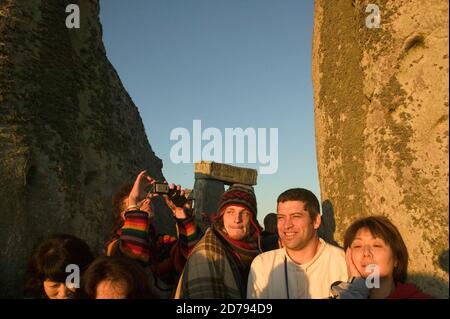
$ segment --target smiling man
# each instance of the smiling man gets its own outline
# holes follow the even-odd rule
[[[330,287],[333,282],[340,280],[348,280],[344,250],[328,244],[318,236],[317,231],[321,223],[320,206],[319,202],[315,195],[307,189],[295,188],[284,192],[277,198],[277,227],[283,248],[266,252],[256,257],[251,266],[247,289],[247,298],[298,298],[302,299],[317,298],[326,298],[330,296]]]

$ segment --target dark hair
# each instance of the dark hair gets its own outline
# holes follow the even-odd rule
[[[112,212],[114,217],[117,217],[120,213],[121,212],[126,209],[123,204],[123,200],[127,198],[129,195],[134,184],[128,183],[124,185],[113,195],[112,200]]]
[[[306,189],[300,188],[293,188],[286,191],[279,195],[277,202],[278,205],[280,202],[293,201],[299,201],[304,203],[304,210],[309,212],[309,216],[313,222],[316,218],[319,213],[320,215],[320,204],[316,196],[310,191]]]
[[[124,222],[121,216],[120,217],[121,212],[125,210],[126,208],[123,203],[123,202],[129,195],[134,184],[128,183],[122,186],[119,190],[119,191],[114,194],[112,198],[112,212],[114,219],[115,217],[114,224],[112,231],[112,235],[114,236],[116,235],[118,230],[122,228]]]
[[[157,298],[150,290],[149,278],[142,267],[135,261],[125,257],[111,256],[101,256],[94,261],[85,272],[82,286],[84,293],[83,297],[95,299],[96,297],[97,287],[99,283],[105,280],[109,280],[115,282],[121,281],[125,283],[125,294],[127,299],[142,299]]]
[[[41,242],[34,250],[28,266],[26,285],[25,283],[25,296],[32,298],[48,298],[43,288],[43,281],[48,280],[65,283],[67,277],[66,268],[68,264],[76,264],[80,269],[81,275],[94,258],[89,246],[82,240],[72,235],[64,234],[56,234]]]
[[[365,228],[369,230],[373,236],[384,240],[391,249],[394,257],[397,262],[397,265],[394,269],[393,276],[395,282],[405,283],[407,278],[408,256],[408,251],[400,233],[394,224],[387,218],[383,216],[371,216],[363,218],[357,220],[350,225],[346,231],[344,237],[344,250],[350,247],[356,236],[357,232],[361,229]]]
[[[269,229],[272,227],[277,227],[277,214],[275,213],[270,213],[266,215],[263,221],[265,230]]]

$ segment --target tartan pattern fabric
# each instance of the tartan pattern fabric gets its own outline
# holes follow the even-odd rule
[[[218,299],[241,299],[246,297],[246,283],[244,278],[242,278],[241,271],[233,253],[231,245],[213,228],[209,228],[202,239],[198,243],[192,252],[186,264],[179,282],[175,297],[178,299],[193,299],[197,298]]]

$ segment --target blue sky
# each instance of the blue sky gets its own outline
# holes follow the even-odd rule
[[[258,218],[261,222],[267,213],[276,211],[276,199],[281,192],[291,187],[303,187],[312,190],[320,199],[314,133],[313,92],[311,74],[311,54],[314,0],[101,0],[101,21],[103,28],[103,38],[108,58],[116,69],[126,89],[139,110],[151,145],[157,156],[163,160],[163,173],[167,180],[192,189],[194,182],[194,164],[173,164],[170,157],[170,151],[177,141],[170,141],[170,131],[181,126],[191,132],[191,145],[192,141],[193,120],[201,120],[202,128],[216,127],[224,134],[225,128],[278,128],[278,172],[270,175],[258,175],[258,183],[255,189],[258,201]],[[236,163],[237,166],[259,168],[262,164]]]

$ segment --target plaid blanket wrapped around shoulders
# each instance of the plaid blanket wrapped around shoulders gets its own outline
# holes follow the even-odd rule
[[[176,299],[240,299],[246,297],[245,284],[241,277],[238,266],[231,254],[231,247],[227,243],[214,228],[209,228],[202,239],[198,243],[192,251],[187,263],[186,264],[179,282],[175,296]]]

